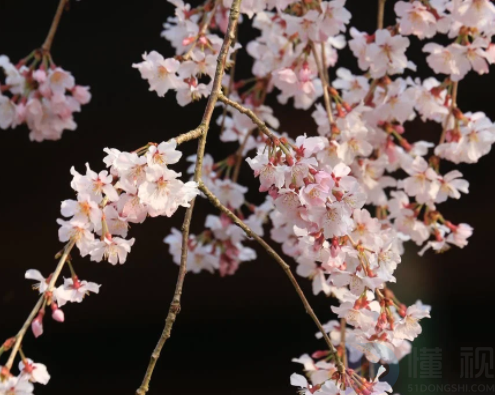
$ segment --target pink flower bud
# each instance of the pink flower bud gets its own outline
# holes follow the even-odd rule
[[[52,317],[55,321],[60,322],[64,322],[65,318],[64,313],[60,308],[59,310],[58,306],[54,303],[51,304],[52,312]]]
[[[40,312],[36,318],[33,321],[31,325],[32,330],[35,337],[37,338],[42,335],[43,331],[43,321],[42,323],[44,313]]]

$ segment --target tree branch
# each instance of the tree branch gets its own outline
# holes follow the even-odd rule
[[[230,9],[229,24],[217,61],[217,65],[213,83],[212,91],[207,103],[201,124],[196,129],[176,138],[177,143],[200,137],[198,145],[196,165],[194,175],[194,180],[199,183],[201,178],[202,165],[205,151],[207,134],[213,112],[218,98],[221,94],[221,83],[230,46],[234,42],[236,29],[238,23],[240,4],[242,0],[234,0]],[[171,305],[165,321],[165,326],[152,354],[142,383],[135,395],[145,395],[149,389],[149,385],[153,372],[155,366],[160,356],[162,348],[167,340],[171,335],[172,328],[181,307],[180,303],[185,275],[187,271],[187,262],[189,233],[195,200],[193,199],[186,211],[182,229],[183,230],[181,259],[176,287]]]
[[[180,135],[174,138],[176,141],[178,145],[191,140],[201,137],[202,134],[204,129],[202,125],[200,125],[200,126],[186,133]]]
[[[5,366],[10,372],[10,368],[11,369],[16,356],[21,346],[24,337],[29,327],[36,316],[42,307],[45,298],[45,294],[43,294],[38,301],[20,330],[17,334],[15,338],[16,339],[11,351],[9,358]],[[75,240],[71,240],[64,248],[64,252],[60,258],[57,266],[51,277],[51,279],[48,285],[46,292],[52,292],[54,288],[56,282],[69,256],[70,252],[75,244]]]
[[[60,20],[64,10],[65,5],[68,0],[60,0],[59,4],[57,8],[56,13],[52,22],[50,29],[46,38],[41,48],[43,52],[49,52],[51,48],[55,34],[57,30]]]
[[[258,127],[260,131],[273,141],[278,139],[269,129],[264,122],[260,119],[258,117],[252,110],[246,108],[240,104],[228,98],[222,94],[219,94],[218,100],[229,106],[233,107],[241,113],[247,115]]]
[[[210,191],[201,180],[199,183],[199,188],[206,196],[211,203],[223,213],[228,216],[231,220],[245,232],[247,236],[255,239],[279,265],[285,272],[300,298],[304,306],[306,311],[310,316],[322,334],[324,339],[328,346],[340,373],[344,372],[345,368],[335,348],[322,325],[313,310],[310,304],[299,285],[290,268],[290,267],[277,252],[259,236],[250,229],[249,226],[240,219],[231,211],[221,203],[217,197]]]

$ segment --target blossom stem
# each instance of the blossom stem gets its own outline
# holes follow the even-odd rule
[[[211,11],[209,12],[205,10],[205,12],[202,19],[201,26],[201,27],[191,47],[182,57],[183,60],[189,60],[193,51],[197,45],[197,44],[201,37],[205,34],[206,30],[210,24],[213,17],[215,13],[217,5],[220,2],[217,0],[215,0]],[[210,4],[210,1],[206,2]]]
[[[21,346],[24,337],[29,327],[36,316],[42,307],[45,299],[45,294],[41,296],[25,322],[17,334],[15,338],[16,339],[14,344],[8,360],[5,366],[9,371],[11,369],[16,356]],[[75,240],[71,240],[65,247],[62,255],[59,260],[57,267],[52,275],[46,292],[52,292],[55,284],[69,256],[70,252],[75,244]]]
[[[232,55],[232,64],[229,75],[229,83],[225,92],[226,97],[232,93],[234,86],[234,80],[236,64],[237,56],[237,51],[235,51]],[[222,114],[222,119],[220,128],[219,135],[222,135],[223,132],[225,127],[225,122],[227,114],[227,106],[224,106],[224,108]],[[237,31],[236,33],[236,42],[237,40]]]
[[[341,318],[340,325],[340,336],[341,334],[340,344],[342,351],[342,361],[343,365],[347,368],[347,364],[346,343],[346,320],[345,318]]]
[[[328,90],[328,80],[326,75],[327,71],[322,65],[324,61],[323,59],[324,53],[324,47],[322,43],[322,63],[320,63],[317,52],[314,42],[311,42],[311,47],[316,65],[318,70],[319,76],[322,83],[325,106],[329,123],[330,133],[331,133],[334,120],[332,112],[331,102]]]
[[[201,180],[199,183],[199,188],[206,196],[211,203],[223,213],[228,216],[231,220],[245,232],[247,236],[255,239],[280,266],[284,271],[295,289],[303,304],[307,313],[308,313],[322,334],[324,339],[328,346],[338,369],[341,374],[345,372],[345,368],[332,342],[315,313],[293,274],[290,267],[276,251],[258,235],[252,231],[250,227],[246,224],[230,210],[222,204],[219,200],[206,186]]]
[[[458,81],[452,83],[452,88],[451,103],[448,115],[447,114],[439,142],[439,145],[444,143],[446,138],[448,127],[450,120],[453,115],[454,111],[457,106],[458,85]]]
[[[43,52],[49,52],[51,48],[55,34],[57,30],[60,20],[64,10],[64,8],[68,0],[60,0],[59,4],[56,11],[53,21],[47,36],[41,48]]]
[[[236,161],[232,177],[232,182],[236,183],[238,179],[244,151],[250,136],[252,135],[253,130],[251,130],[247,132],[245,137],[242,143],[238,149],[236,153]]]
[[[194,130],[185,134],[189,138],[180,141],[187,141],[187,139],[200,137],[198,144],[196,165],[194,175],[194,180],[199,183],[201,178],[202,165],[205,151],[207,133],[216,102],[221,94],[221,83],[230,46],[234,42],[239,15],[241,0],[234,0],[230,9],[229,22],[226,34],[217,60],[217,64],[213,84],[212,91],[207,103],[201,124]],[[190,225],[194,207],[195,199],[192,199],[189,206],[186,211],[182,228],[182,244],[181,259],[175,291],[165,322],[165,326],[152,354],[144,377],[141,385],[136,392],[136,395],[145,395],[149,388],[149,384],[156,364],[159,358],[163,347],[168,338],[170,338],[172,328],[181,307],[180,304],[183,286],[187,269],[187,264],[188,246]]]
[[[383,29],[384,25],[384,13],[386,0],[378,0],[378,6],[377,25],[377,29]]]

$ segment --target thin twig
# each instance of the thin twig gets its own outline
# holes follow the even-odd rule
[[[236,161],[232,177],[232,181],[235,183],[237,182],[239,175],[243,157],[243,154],[248,141],[253,132],[253,128],[246,133],[246,134],[242,143],[236,152]]]
[[[457,107],[458,84],[458,81],[454,82],[453,83],[452,92],[451,103],[448,115],[447,116],[444,123],[441,135],[439,142],[439,145],[444,143],[446,138],[448,127],[450,120],[453,115],[454,111]]]
[[[60,0],[59,4],[57,8],[56,13],[52,22],[50,29],[46,38],[41,48],[43,52],[49,52],[51,48],[55,34],[57,30],[60,20],[64,10],[65,5],[68,0]]]
[[[193,51],[197,45],[197,44],[200,39],[205,33],[207,29],[210,24],[213,17],[215,13],[219,0],[215,0],[211,12],[205,11],[201,24],[201,27],[195,39],[193,44],[189,49],[182,57],[183,60],[189,60]]]
[[[322,63],[320,63],[317,52],[315,44],[311,41],[311,47],[316,65],[318,70],[319,76],[323,86],[323,91],[325,106],[329,123],[330,133],[334,122],[332,111],[331,102],[328,90],[328,80],[326,74],[327,70],[322,67]],[[322,56],[324,50],[323,43],[322,45]]]
[[[347,367],[347,361],[346,340],[346,320],[345,318],[341,318],[340,325],[340,336],[341,334],[340,344],[342,351],[342,361],[344,366]]]
[[[217,99],[225,104],[229,105],[237,110],[241,113],[247,115],[258,127],[260,131],[273,141],[277,140],[277,137],[273,134],[262,120],[251,110],[232,100],[228,98],[221,93]]]
[[[377,29],[383,29],[384,25],[384,16],[385,4],[386,0],[378,0],[378,5],[377,24]]]
[[[306,311],[310,316],[322,334],[324,339],[328,346],[340,373],[344,373],[345,369],[332,342],[313,310],[310,304],[299,285],[290,268],[290,267],[277,252],[259,236],[250,229],[249,226],[236,216],[233,212],[223,205],[221,203],[217,197],[208,189],[202,181],[200,181],[199,188],[206,196],[211,203],[223,213],[227,215],[231,220],[245,232],[247,236],[255,239],[280,266],[285,272],[300,298],[304,306]]]
[[[229,24],[217,61],[217,65],[211,94],[208,100],[200,126],[196,129],[190,132],[185,134],[192,138],[200,137],[198,145],[196,165],[194,175],[194,180],[200,183],[207,134],[213,112],[218,98],[221,94],[221,83],[230,46],[234,39],[239,16],[239,11],[241,0],[234,0],[230,9]],[[143,395],[147,393],[154,368],[160,356],[161,351],[165,343],[170,336],[172,328],[181,307],[180,303],[184,280],[187,269],[187,263],[189,232],[195,200],[193,198],[186,212],[182,228],[183,235],[180,267],[173,299],[166,318],[164,328],[157,344],[152,354],[144,377],[141,385],[136,392],[136,395]],[[180,142],[187,140],[180,139]]]
[[[229,82],[228,86],[225,91],[225,95],[228,97],[232,92],[234,87],[234,82],[235,72],[237,57],[237,52],[239,51],[235,51],[232,55],[232,65],[230,69],[229,78]],[[222,118],[220,128],[219,135],[221,136],[224,130],[227,113],[227,106],[224,106],[222,114]],[[237,31],[236,33],[236,43],[237,41]]]
[[[42,306],[45,295],[42,295],[29,315],[27,319],[20,330],[17,334],[15,338],[16,339],[11,351],[9,358],[5,366],[9,370],[11,369],[16,356],[21,346],[24,337],[29,327],[36,316],[40,310]],[[61,273],[61,272],[74,245],[76,241],[72,240],[65,246],[62,256],[60,258],[56,268],[52,275],[46,292],[52,292],[54,288],[56,282]]]

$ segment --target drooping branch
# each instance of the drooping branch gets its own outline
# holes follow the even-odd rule
[[[332,342],[315,313],[293,274],[290,267],[276,251],[258,235],[252,231],[250,227],[246,224],[230,210],[222,204],[216,196],[207,188],[205,184],[200,181],[199,188],[206,196],[211,203],[223,213],[228,216],[231,220],[245,232],[248,237],[254,238],[279,265],[284,271],[295,289],[303,304],[307,313],[308,313],[321,333],[326,343],[329,348],[339,372],[344,374],[345,368]]]
[[[10,371],[14,362],[16,356],[21,346],[24,337],[28,329],[42,307],[46,297],[46,293],[41,296],[21,328],[15,337],[15,342],[13,346],[7,362],[4,367]],[[75,244],[75,240],[71,240],[64,248],[56,268],[52,275],[46,291],[48,293],[52,292],[71,251]]]
[[[53,41],[55,35],[62,15],[66,4],[68,0],[60,0],[59,4],[58,6],[53,20],[48,34],[43,44],[41,49],[45,52],[49,52],[51,48]]]
[[[219,94],[218,100],[234,108],[243,114],[247,115],[258,127],[260,131],[273,141],[277,140],[277,137],[273,134],[262,120],[251,110],[232,100],[228,98],[222,94]]]
[[[194,175],[194,180],[199,183],[201,178],[202,165],[205,151],[207,134],[214,108],[219,96],[221,95],[221,84],[224,71],[230,46],[234,41],[239,16],[239,12],[241,0],[234,0],[230,9],[229,22],[228,28],[217,61],[217,65],[213,83],[212,91],[207,103],[201,124],[195,129],[187,133],[176,138],[178,143],[199,137],[195,170]],[[149,389],[149,384],[156,364],[160,356],[162,348],[167,340],[171,335],[172,327],[181,308],[180,304],[183,286],[187,269],[188,244],[190,227],[194,207],[195,199],[193,199],[186,211],[182,229],[182,245],[181,258],[178,277],[174,294],[165,322],[165,326],[152,354],[144,377],[141,385],[136,392],[136,395],[145,395]]]

